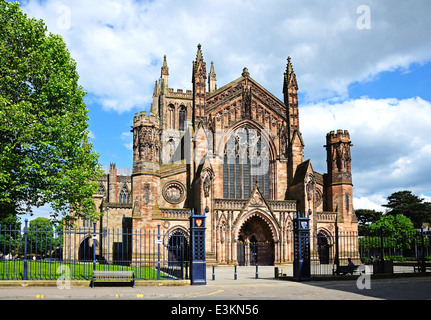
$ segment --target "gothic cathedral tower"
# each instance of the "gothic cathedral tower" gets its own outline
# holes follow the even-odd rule
[[[158,117],[154,114],[146,115],[146,111],[134,116],[133,135],[133,168],[132,179],[133,197],[134,205],[133,209],[135,218],[138,218],[142,225],[148,226],[148,223],[151,222],[156,211],[160,193],[160,168],[159,164],[160,154],[160,133]]]
[[[352,146],[349,133],[347,130],[337,130],[337,132],[332,131],[326,135],[327,164],[327,210],[333,212],[338,212],[337,222],[344,222],[345,226],[354,226],[357,224],[350,224],[353,222],[357,222],[356,217],[353,212],[353,189],[351,169],[351,156],[350,147]],[[343,230],[346,231],[358,231],[356,230]]]

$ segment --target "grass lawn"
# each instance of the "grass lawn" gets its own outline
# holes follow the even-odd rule
[[[70,280],[92,280],[93,263],[68,263],[61,261],[27,261],[27,280],[56,280],[61,276],[65,277],[69,271],[70,273]],[[135,278],[138,280],[157,280],[157,267],[132,267],[120,265],[104,264],[96,264],[96,270],[135,270]],[[0,280],[22,280],[24,269],[24,261],[20,260],[11,260],[9,261],[0,261]],[[160,276],[160,280],[173,280],[173,277],[161,271]]]

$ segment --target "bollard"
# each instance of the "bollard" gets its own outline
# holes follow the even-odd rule
[[[215,266],[213,263],[212,268],[212,280],[215,280]]]
[[[237,280],[237,264],[235,264],[234,267],[234,280]]]
[[[258,264],[256,264],[256,273],[255,278],[258,279]]]

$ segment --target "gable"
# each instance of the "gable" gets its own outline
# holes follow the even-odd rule
[[[312,170],[310,159],[309,159],[298,165],[298,166],[296,170],[292,184],[293,185],[299,184],[300,183],[304,183],[307,173],[312,172],[313,172],[313,168]]]
[[[283,102],[277,98],[253,79],[249,77],[241,77],[222,87],[215,91],[208,94],[206,101],[206,105],[205,109],[206,115],[218,118],[222,117],[225,112],[232,114],[234,113],[237,118],[243,119],[248,117],[252,119],[257,118],[264,112],[266,117],[277,118],[286,121],[286,107]],[[249,111],[245,109],[250,108]]]

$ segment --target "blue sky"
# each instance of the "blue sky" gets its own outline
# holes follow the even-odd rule
[[[61,34],[77,64],[80,81],[88,93],[85,99],[89,111],[91,140],[103,166],[116,163],[117,167],[132,167],[132,159],[130,127],[135,113],[149,110],[155,80],[159,78],[163,55],[167,55],[169,71],[169,88],[191,89],[191,67],[196,55],[197,44],[201,43],[205,62],[214,62],[219,87],[239,77],[244,67],[248,68],[252,78],[282,100],[282,86],[287,56],[291,56],[300,89],[300,126],[305,143],[305,158],[310,158],[314,169],[326,173],[325,136],[330,130],[344,129],[349,130],[353,144],[352,157],[355,208],[381,209],[391,192],[407,189],[431,201],[431,77],[431,20],[429,14],[431,7],[429,0],[395,1],[338,0],[329,2],[310,0],[300,2],[285,0],[267,2],[259,1],[180,1],[85,0],[63,1],[54,0],[36,1],[30,0],[22,3],[22,8],[29,16],[44,20],[50,32]],[[44,216],[48,210],[42,209],[37,213]]]

